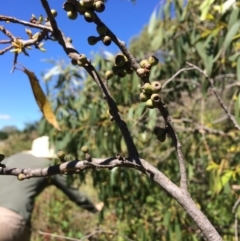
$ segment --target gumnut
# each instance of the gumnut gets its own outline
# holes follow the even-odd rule
[[[163,142],[166,140],[166,133],[165,135],[159,136],[157,138],[158,141]]]
[[[57,15],[57,11],[54,9],[52,9],[51,12],[54,17],[58,16]]]
[[[112,78],[114,74],[113,75],[113,71],[109,70],[108,69],[105,73],[105,78],[108,80]]]
[[[166,138],[166,130],[167,129],[163,128],[156,126],[153,131],[154,133],[157,137],[157,138],[160,142],[164,142]]]
[[[150,69],[151,67],[151,66],[148,60],[144,59],[140,62],[140,67],[146,69]]]
[[[78,17],[78,13],[75,11],[68,11],[67,14],[68,18],[72,20],[74,20]]]
[[[89,36],[88,39],[88,44],[91,45],[95,45],[99,40],[99,38],[94,36]]]
[[[74,5],[73,4],[69,2],[65,2],[63,5],[63,9],[68,12],[69,11],[73,11],[74,9]]]
[[[122,67],[126,64],[126,60],[124,56],[125,55],[119,54],[115,57],[115,62],[116,66],[121,67]]]
[[[66,161],[64,159],[66,155],[67,154],[63,151],[59,151],[57,152],[57,156],[62,162]]]
[[[25,174],[21,173],[19,175],[18,173],[17,179],[20,181],[24,180],[26,176]]]
[[[89,147],[87,146],[82,146],[81,151],[84,153],[88,153],[89,151]]]
[[[105,35],[102,39],[103,44],[107,46],[109,46],[111,43],[111,38],[110,37],[106,35],[106,37]]]
[[[161,91],[162,87],[161,83],[158,81],[153,81],[151,84],[153,93],[159,93]]]
[[[151,95],[151,100],[152,100],[154,104],[159,103],[161,99],[161,96],[158,94],[155,93]]]
[[[84,4],[82,0],[80,0],[77,5],[77,10],[82,16],[87,10],[87,8]]]
[[[141,102],[146,102],[149,98],[149,96],[145,93],[141,92],[139,96]]]
[[[161,136],[166,134],[166,130],[167,129],[156,126],[153,131],[156,136]]]
[[[79,58],[77,59],[80,61],[84,64],[87,62],[87,58],[85,54],[80,54]]]
[[[94,11],[90,10],[89,10],[84,13],[84,17],[87,22],[93,22],[95,18],[95,14]]]
[[[127,67],[126,70],[127,74],[132,74],[133,73],[133,69],[131,67]]]
[[[148,99],[146,102],[146,107],[150,108],[151,109],[155,108],[154,107],[153,103],[151,99]]]
[[[153,66],[157,65],[159,61],[158,58],[157,58],[154,56],[150,56],[148,60],[151,66]]]
[[[100,13],[104,11],[105,9],[105,4],[101,1],[96,1],[93,6],[95,11]]]
[[[151,94],[152,94],[152,87],[150,83],[145,83],[141,88],[141,89],[144,93]]]
[[[112,66],[112,71],[114,75],[117,75],[118,73],[118,69],[120,69],[116,66]]]
[[[125,69],[121,68],[119,68],[118,71],[118,75],[120,78],[124,78],[126,75],[127,74]]]

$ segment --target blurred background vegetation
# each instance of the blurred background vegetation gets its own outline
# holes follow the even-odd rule
[[[133,170],[115,168],[111,170],[92,170],[73,176],[72,180],[94,200],[102,200],[105,204],[104,211],[98,216],[81,210],[72,203],[52,186],[38,197],[32,218],[34,231],[33,240],[66,240],[39,234],[39,230],[64,236],[79,239],[95,230],[105,230],[105,233],[97,233],[87,240],[137,240],[141,241],[154,240],[165,240],[188,241],[204,240],[200,231],[179,205],[167,194],[156,186],[142,174]],[[129,47],[131,52],[139,61],[153,54],[160,59],[160,63],[152,69],[150,79],[159,81],[163,84],[179,70],[187,67],[185,62],[190,62],[198,66],[214,80],[214,85],[227,107],[240,124],[240,88],[240,3],[236,1],[195,1],[167,0],[154,10],[148,24],[142,31],[140,35],[133,38]],[[234,204],[238,199],[240,187],[239,180],[240,167],[239,163],[240,151],[239,145],[240,139],[239,133],[227,117],[210,89],[209,83],[204,76],[195,70],[187,70],[179,73],[162,91],[162,97],[168,108],[181,142],[187,166],[190,192],[197,205],[207,216],[225,240],[234,240],[235,218],[239,218],[240,210],[232,211]],[[82,145],[89,145],[93,157],[107,157],[120,153],[127,156],[126,146],[114,122],[110,121],[102,96],[94,82],[83,70],[63,61],[51,61],[52,69],[43,76],[48,94],[63,131],[59,134],[43,119],[36,123],[26,125],[25,130],[21,132],[11,127],[0,130],[0,152],[8,155],[31,148],[31,142],[37,135],[49,135],[57,150],[67,151],[69,160],[73,158],[83,159],[84,157],[80,150]],[[141,83],[134,73],[123,78],[117,77],[108,80],[108,86],[118,106],[122,116],[128,125],[141,156],[165,173],[175,183],[179,183],[179,170],[175,152],[169,138],[163,143],[157,141],[153,133],[155,125],[164,127],[163,118],[154,110],[147,109],[139,100]],[[114,57],[117,53],[104,52],[94,56],[93,62],[102,77],[114,64]]]

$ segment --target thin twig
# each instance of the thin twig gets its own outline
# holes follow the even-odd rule
[[[130,127],[132,128],[140,122],[146,115],[149,111],[149,110],[147,107],[145,111],[139,118],[139,119],[136,120],[134,124],[133,122],[133,125]]]
[[[176,77],[181,73],[185,71],[193,70],[195,68],[191,67],[189,68],[183,68],[178,71],[169,79],[163,84],[162,89],[164,89],[167,84],[171,82],[171,81],[175,79],[175,77]]]
[[[11,40],[0,40],[0,44],[8,44],[12,42]]]
[[[4,26],[0,26],[0,31],[1,31],[8,37],[13,41],[15,38],[11,33],[11,32],[5,29]]]
[[[4,21],[5,22],[9,21],[10,22],[19,24],[30,27],[39,29],[49,31],[51,32],[52,30],[51,28],[40,24],[36,24],[32,23],[22,20],[12,17],[1,15],[0,16],[0,21]]]
[[[168,130],[168,133],[172,139],[175,149],[177,153],[178,160],[180,171],[180,187],[185,194],[188,195],[189,195],[188,190],[187,192],[188,186],[186,167],[183,154],[181,148],[181,144],[175,131],[174,128],[171,117],[170,116],[166,106],[161,100],[158,106],[158,107],[165,121],[167,130]]]
[[[46,232],[44,232],[40,230],[39,229],[38,233],[45,236],[49,236],[54,238],[58,238],[72,241],[79,241],[79,239],[69,237],[61,235],[54,234]]]
[[[191,63],[187,62],[187,66],[188,65],[194,68],[200,72],[209,82],[211,86],[211,88],[219,103],[227,115],[230,120],[231,120],[235,127],[236,128],[239,130],[240,130],[240,126],[238,124],[235,119],[228,110],[224,103],[223,102],[221,98],[217,92],[216,88],[215,88],[213,79],[208,76],[204,71],[195,65]]]
[[[0,50],[0,55],[4,55],[3,54],[11,49],[12,49],[12,45],[11,45],[7,47],[2,50]]]

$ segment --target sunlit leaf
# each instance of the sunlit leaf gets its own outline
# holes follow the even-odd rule
[[[39,107],[47,121],[52,125],[58,130],[60,130],[57,120],[52,110],[51,106],[44,93],[39,83],[39,82],[34,73],[23,67],[23,71],[28,77],[29,78],[33,93],[36,101]]]
[[[202,21],[206,19],[208,12],[211,6],[215,1],[216,0],[207,0],[203,1],[199,8],[201,10],[201,14],[200,19]]]

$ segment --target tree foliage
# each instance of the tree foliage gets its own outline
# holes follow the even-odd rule
[[[151,68],[150,81],[160,81],[163,87],[161,97],[168,108],[180,140],[186,162],[189,182],[189,190],[199,209],[203,211],[225,240],[232,240],[234,236],[234,216],[231,209],[238,198],[238,181],[240,169],[238,164],[239,150],[236,144],[239,140],[238,132],[212,91],[220,95],[224,104],[228,103],[227,109],[236,117],[237,123],[240,123],[239,105],[240,57],[239,38],[240,4],[235,2],[227,6],[227,1],[187,1],[167,1],[154,11],[147,26],[143,30],[141,34],[132,40],[129,51],[139,60],[146,59],[153,54],[160,59],[160,64]],[[39,133],[49,135],[57,150],[63,150],[69,154],[68,158],[85,159],[80,147],[88,145],[91,155],[99,157],[114,156],[118,153],[127,157],[128,152],[125,142],[104,101],[99,88],[85,72],[72,64],[61,64],[56,62],[55,66],[44,77],[55,114],[63,131],[58,132],[50,127],[45,118],[39,123]],[[99,192],[99,196],[105,203],[108,210],[112,210],[118,219],[119,229],[130,238],[140,240],[204,240],[203,236],[197,227],[172,197],[163,192],[139,171],[115,167],[110,170],[90,170],[94,185]],[[137,74],[133,73],[122,77],[115,75],[106,82],[121,115],[131,130],[131,134],[141,156],[167,175],[175,183],[179,183],[180,173],[176,154],[170,134],[164,142],[157,141],[153,131],[158,127],[166,128],[164,118],[154,109],[147,108],[145,103],[138,100],[142,85]],[[102,54],[97,54],[92,63],[98,71],[99,76],[105,79],[106,71],[113,70],[116,55],[106,51]],[[84,181],[86,172],[73,177]],[[238,218],[239,210],[235,209],[235,218]],[[110,213],[102,213],[102,219]],[[210,80],[214,81],[214,89]],[[120,222],[125,223],[121,227]]]

